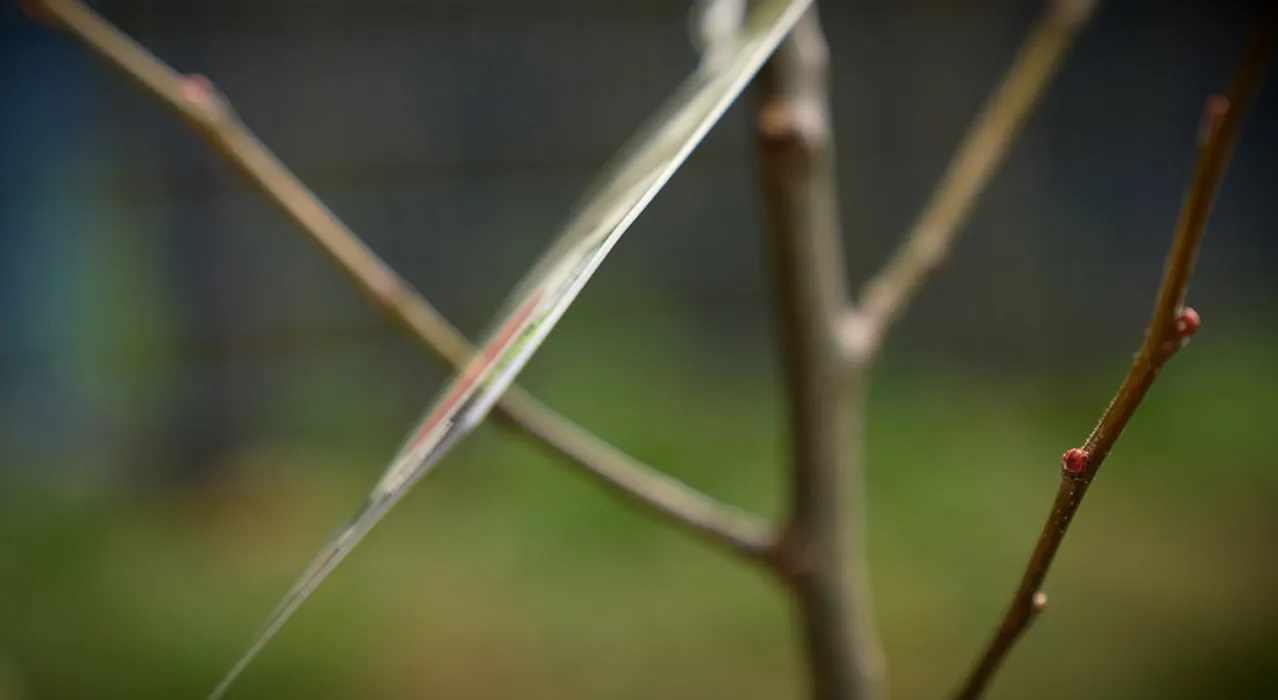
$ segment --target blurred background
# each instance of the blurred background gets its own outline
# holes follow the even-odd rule
[[[442,381],[444,369],[374,313],[289,224],[174,118],[75,41],[27,19],[5,2],[0,22],[0,699],[204,697],[332,529],[351,514]],[[873,578],[896,698],[942,698],[961,679],[1007,602],[1054,492],[1060,453],[1086,438],[1138,348],[1189,171],[1203,98],[1227,84],[1256,4],[1131,2],[1103,3],[965,230],[952,259],[892,337],[871,391],[867,445]],[[345,221],[469,335],[478,334],[603,164],[694,66],[686,0],[104,0],[91,5],[178,69],[208,74],[256,131]],[[614,501],[526,440],[487,426],[454,453],[323,587],[235,688],[240,698],[803,698],[803,663],[787,599],[769,579]],[[1213,217],[1190,296],[1205,326],[1159,380],[1091,493],[1047,583],[1052,605],[1001,672],[990,698],[1278,698],[1278,463],[1272,444],[1278,405],[1278,198],[1278,86],[1272,73],[1248,121]],[[618,247],[520,380],[552,405],[637,456],[722,498],[773,516],[784,499],[786,443],[747,100],[728,114]],[[832,50],[833,100],[848,267],[856,285],[879,266],[919,209],[1043,3],[1002,0],[820,3]]]

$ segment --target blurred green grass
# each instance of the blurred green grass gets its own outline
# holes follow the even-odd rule
[[[523,439],[486,426],[415,490],[314,597],[237,686],[233,698],[801,698],[804,680],[788,600],[769,578],[621,505]],[[296,370],[304,391],[281,403],[275,437],[229,460],[226,478],[207,491],[180,499],[133,489],[86,468],[75,478],[44,484],[5,473],[0,523],[0,698],[202,697],[232,661],[327,534],[354,509],[412,417],[374,401],[366,381],[332,381],[332,365]],[[999,677],[992,699],[1278,697],[1276,500],[1278,479],[1272,445],[1278,339],[1253,332],[1204,333],[1163,375],[1099,478],[1047,583],[1051,604]],[[1069,377],[1000,379],[902,359],[885,365],[873,384],[867,433],[874,583],[896,698],[942,698],[961,677],[1000,614],[1051,500],[1060,453],[1084,439],[1122,375],[1122,362]],[[630,452],[722,498],[775,515],[783,498],[785,449],[779,384],[766,356],[709,354],[671,328],[592,333],[569,323],[533,365],[525,382],[552,404]]]

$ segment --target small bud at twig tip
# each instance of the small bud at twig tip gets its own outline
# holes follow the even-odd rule
[[[1085,450],[1078,448],[1073,448],[1066,452],[1062,459],[1062,465],[1064,470],[1072,475],[1078,475],[1082,474],[1088,465],[1089,459],[1089,455]]]
[[[1091,15],[1098,0],[1056,0],[1052,6],[1052,13],[1057,20],[1071,26],[1080,24]]]
[[[1209,121],[1214,122],[1224,117],[1228,111],[1230,106],[1229,99],[1222,95],[1213,95],[1207,99],[1206,108],[1206,115]]]
[[[1041,613],[1046,607],[1048,603],[1048,597],[1046,593],[1042,591],[1038,591],[1033,595],[1032,600],[1033,609],[1037,613]]]
[[[1200,127],[1198,139],[1201,144],[1215,137],[1217,131],[1230,107],[1229,99],[1221,95],[1213,95],[1207,99],[1204,109],[1203,120]]]
[[[1201,324],[1201,320],[1199,314],[1191,307],[1186,306],[1182,308],[1181,312],[1174,323],[1173,331],[1176,338],[1183,340],[1187,340],[1197,331]]]
[[[41,0],[19,0],[19,10],[30,19],[48,24],[52,23],[52,18],[47,11],[47,9]]]

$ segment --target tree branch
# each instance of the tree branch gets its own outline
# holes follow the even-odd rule
[[[979,196],[997,171],[1079,32],[1093,13],[1097,0],[1053,0],[1022,45],[998,86],[981,110],[951,160],[935,191],[898,249],[880,271],[863,286],[857,306],[843,318],[843,342],[852,362],[869,363],[877,353],[884,335],[923,284],[945,259],[957,234],[965,224]]]
[[[1051,510],[1010,605],[994,637],[956,697],[962,700],[973,700],[983,693],[997,669],[1047,600],[1040,587],[1071,522],[1096,474],[1162,368],[1191,337],[1200,323],[1196,311],[1183,305],[1192,269],[1209,214],[1247,110],[1258,89],[1278,38],[1278,10],[1273,10],[1246,51],[1227,97],[1215,96],[1208,100],[1192,179],[1185,196],[1155,306],[1143,344],[1110,406],[1083,446],[1068,451],[1063,458],[1060,483]]]
[[[837,324],[848,305],[835,180],[835,157],[829,117],[827,76],[828,52],[815,9],[809,10],[758,77],[759,98],[758,135],[761,183],[765,202],[789,408],[792,457],[792,489],[788,520],[777,554],[785,580],[796,597],[802,619],[814,697],[829,700],[881,698],[885,663],[873,615],[867,568],[859,455],[849,450],[849,427],[860,432],[861,390],[847,382]]]
[[[172,110],[284,212],[350,279],[388,317],[402,326],[435,355],[459,369],[471,358],[472,347],[455,327],[369,249],[292,174],[242,123],[228,102],[203,75],[182,76],[77,0],[32,0],[27,3],[30,12],[59,26],[96,52]],[[715,545],[760,563],[766,561],[772,549],[771,529],[764,520],[716,500],[620,452],[554,412],[518,387],[510,388],[496,407],[502,418],[565,457],[587,475],[621,497]]]
[[[790,519],[777,553],[803,610],[817,697],[878,697],[884,694],[885,661],[874,621],[866,557],[860,435],[868,372],[887,330],[931,273],[943,262],[953,239],[1055,73],[1077,33],[1093,12],[1096,0],[1055,0],[1028,38],[963,141],[931,199],[903,243],[881,272],[866,284],[858,306],[849,303],[841,250],[826,83],[827,52],[814,11],[794,32],[761,76],[760,138],[762,179],[769,212],[791,411],[795,477]]]

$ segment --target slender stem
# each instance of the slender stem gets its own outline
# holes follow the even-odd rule
[[[780,339],[788,389],[793,479],[789,517],[778,555],[786,582],[794,593],[801,614],[814,697],[829,700],[881,698],[885,663],[872,614],[866,561],[860,464],[848,447],[860,425],[860,387],[847,383],[837,323],[848,304],[835,181],[835,157],[830,128],[827,77],[828,52],[815,9],[808,11],[759,76],[759,158],[780,323]]]
[[[1098,0],[1053,0],[1020,47],[1014,59],[964,137],[932,195],[902,243],[882,269],[862,287],[856,310],[844,318],[844,340],[851,358],[869,361],[881,347],[881,338],[932,273],[941,265],[981,194],[1007,156],[1008,152],[1056,73],[1073,42],[1094,11]]]
[[[1067,452],[1062,466],[1060,483],[1050,512],[1013,599],[995,635],[956,697],[962,700],[973,700],[981,695],[1017,640],[1021,637],[1046,600],[1040,589],[1070,524],[1099,469],[1162,368],[1188,340],[1198,325],[1197,313],[1183,305],[1193,265],[1213,203],[1248,108],[1260,84],[1278,38],[1278,11],[1273,11],[1247,48],[1227,97],[1213,97],[1208,101],[1193,176],[1184,199],[1157,300],[1142,347],[1109,407],[1083,447]]]
[[[227,101],[205,77],[181,75],[77,0],[30,0],[31,11],[65,29],[171,109],[285,213],[387,317],[401,325],[435,355],[460,369],[474,351],[459,331],[369,248],[310,192],[243,124]],[[620,452],[554,412],[518,387],[511,387],[497,406],[500,416],[568,460],[580,470],[621,497],[715,545],[758,562],[766,562],[772,550],[771,528],[762,519],[720,502]]]

